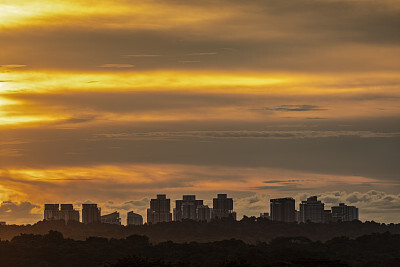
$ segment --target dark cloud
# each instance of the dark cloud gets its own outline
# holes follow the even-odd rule
[[[268,184],[273,183],[294,183],[307,181],[309,180],[300,180],[296,179],[292,179],[290,180],[274,180],[264,181],[262,182]]]
[[[71,118],[64,120],[57,121],[56,124],[70,124],[70,123],[74,124],[85,123],[93,121],[97,118],[99,117],[97,116],[92,116],[86,117],[87,116],[80,118]]]
[[[329,118],[321,117],[308,117],[305,119],[310,120],[325,120]]]
[[[47,167],[52,166],[84,166],[100,164],[140,164],[144,163],[157,164],[181,164],[256,167],[268,167],[331,174],[371,177],[394,180],[398,179],[400,138],[394,131],[399,131],[399,118],[380,118],[350,121],[323,122],[317,127],[313,126],[311,132],[308,125],[294,127],[289,132],[287,127],[277,124],[267,125],[275,130],[261,129],[259,123],[250,124],[244,123],[232,123],[220,121],[203,123],[187,121],[169,123],[165,122],[139,123],[134,125],[120,124],[103,125],[76,129],[55,129],[47,127],[40,129],[2,129],[2,141],[24,140],[28,143],[7,144],[7,148],[19,150],[18,159],[0,153],[0,162],[2,167],[21,166]],[[302,137],[280,138],[270,138],[275,134],[294,135]],[[175,186],[191,186],[184,182]],[[235,129],[254,129],[243,131],[231,131]],[[372,129],[380,131],[374,133]]]
[[[227,13],[217,19],[205,19],[196,25],[189,24],[173,25],[169,28],[140,29],[102,28],[98,25],[99,17],[85,18],[85,24],[91,25],[91,18],[98,28],[72,27],[40,26],[40,30],[32,26],[28,29],[3,29],[0,43],[1,47],[10,52],[2,55],[3,60],[9,62],[24,62],[32,69],[52,69],[96,70],[98,66],[108,62],[122,64],[134,64],[137,70],[169,69],[173,70],[181,68],[202,70],[206,69],[241,70],[245,69],[260,70],[325,71],[399,70],[399,63],[392,58],[400,41],[400,10],[395,2],[351,1],[302,0],[285,3],[276,0],[260,1],[231,1],[222,0],[211,3],[213,7],[210,11],[208,4],[174,3],[169,4],[193,8],[207,8],[207,12],[216,14]],[[201,62],[194,64],[181,64],[182,61],[196,61],[185,57],[189,55],[195,57],[203,54]],[[117,25],[125,22],[121,16],[117,18],[106,17]],[[21,53],[17,51],[35,51],[30,53]],[[126,58],[120,55],[131,55]]]
[[[146,205],[148,204],[150,200],[148,198],[144,198],[140,200],[132,200],[125,203],[126,204],[130,204],[134,206],[141,206]]]
[[[128,201],[122,204],[108,203],[107,202],[106,208],[110,210],[121,210],[121,209],[126,211],[135,210],[145,210],[148,206],[150,202],[150,200],[146,197],[139,200],[134,200]]]
[[[278,186],[262,186],[250,187],[249,190],[265,190],[284,191],[289,191],[287,192],[296,191],[306,191],[311,189],[311,188],[295,186],[296,185],[282,185]]]
[[[2,221],[15,221],[16,219],[20,219],[28,221],[36,220],[40,220],[42,216],[42,214],[33,213],[34,209],[38,209],[41,207],[39,206],[31,203],[27,201],[18,203],[19,202],[7,201],[3,201],[0,205],[0,217]]]
[[[206,108],[226,106],[235,106],[238,108],[247,104],[261,102],[266,100],[250,96],[224,94],[200,93],[170,92],[154,91],[150,93],[141,91],[139,92],[98,92],[94,93],[86,92],[34,94],[25,93],[21,94],[8,94],[6,97],[10,99],[21,100],[28,105],[30,104],[37,108],[45,106],[46,109],[59,107],[65,109],[90,109],[100,111],[119,113],[140,112],[190,109],[201,108]],[[94,116],[89,116],[86,118],[71,118],[70,120],[75,123],[84,120],[92,120]]]
[[[314,111],[323,110],[327,110],[314,105],[280,105],[280,106],[272,108],[265,108],[265,110],[282,111]]]

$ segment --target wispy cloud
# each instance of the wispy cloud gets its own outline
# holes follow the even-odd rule
[[[103,65],[99,65],[98,67],[105,68],[131,68],[135,67],[135,65],[129,64],[101,64]]]
[[[171,131],[167,132],[145,132],[123,133],[114,133],[106,134],[108,133],[97,134],[93,137],[96,139],[103,138],[118,139],[122,139],[126,140],[131,139],[165,139],[188,138],[215,139],[288,139],[311,138],[323,138],[345,136],[355,136],[363,138],[391,138],[400,136],[400,132],[394,132],[390,133],[366,131],[311,131],[307,130],[299,131],[249,131],[243,130],[241,131],[189,131],[175,132]]]
[[[16,64],[12,64],[8,65],[0,65],[0,69],[11,69],[22,68],[26,67],[26,65]]]
[[[185,55],[192,56],[200,56],[215,55],[219,53],[216,52],[199,52],[195,53],[189,53]]]
[[[144,57],[142,58],[151,57],[159,57],[162,55],[156,54],[125,54],[127,55],[122,55],[122,57],[135,57],[140,58]]]
[[[273,108],[265,108],[265,110],[282,111],[296,112],[299,111],[299,112],[306,111],[311,111],[328,110],[315,105],[281,105]]]
[[[183,64],[198,63],[200,63],[200,61],[194,60],[180,60],[179,62]]]

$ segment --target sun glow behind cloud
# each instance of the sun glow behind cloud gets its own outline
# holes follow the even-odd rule
[[[299,0],[286,3],[274,0],[254,1],[99,0],[94,1],[2,0],[0,6],[0,174],[0,200],[33,201],[35,205],[47,201],[58,201],[61,194],[70,202],[92,200],[108,206],[106,199],[117,199],[122,204],[133,199],[142,201],[141,211],[145,211],[149,195],[164,190],[177,197],[186,191],[198,191],[210,196],[229,187],[238,199],[238,207],[245,213],[250,198],[261,198],[252,213],[265,212],[267,195],[285,195],[291,190],[299,195],[340,190],[366,191],[378,188],[397,193],[400,104],[398,44],[399,4],[395,1]],[[340,192],[341,200],[346,201],[347,194]]]
[[[186,25],[190,25],[197,28],[203,21],[218,21],[229,15],[230,11],[223,14],[218,14],[214,12],[205,12],[211,9],[200,6],[194,8],[194,6],[182,4],[165,3],[158,1],[142,1],[104,0],[96,1],[95,5],[90,1],[70,1],[60,0],[52,1],[42,0],[33,2],[28,0],[8,1],[8,0],[0,4],[0,22],[4,27],[11,28],[16,28],[38,26],[59,26],[64,25],[88,28],[100,27],[107,28],[156,29],[169,29],[177,26]],[[95,21],[96,25],[91,24]]]
[[[199,91],[247,93],[304,94],[312,94],[319,93],[326,94],[342,92],[356,93],[363,92],[368,86],[368,92],[397,92],[397,86],[395,82],[398,77],[397,73],[364,73],[348,75],[329,74],[321,75],[286,73],[273,73],[225,72],[167,71],[145,72],[111,72],[107,73],[101,72],[76,73],[51,71],[15,71],[6,73],[0,73],[0,80],[10,80],[0,87],[0,92],[4,93],[13,92],[21,90],[33,93],[39,93],[55,91],[68,91],[129,90],[153,90],[157,91],[164,90],[195,90]],[[370,85],[364,83],[367,78]]]

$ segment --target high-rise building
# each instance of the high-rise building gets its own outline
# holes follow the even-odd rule
[[[359,219],[358,207],[357,209],[355,206],[348,206],[343,203],[340,203],[339,206],[334,206],[330,209],[332,209],[332,216],[333,220],[338,221],[343,221],[341,222],[357,220]]]
[[[197,206],[197,220],[200,221],[205,222],[203,221],[209,222],[211,219],[211,210],[208,205],[201,205]]]
[[[104,215],[101,216],[101,223],[112,224],[121,225],[121,219],[119,215],[119,212],[116,211],[110,214]]]
[[[143,217],[139,214],[135,213],[132,211],[131,211],[127,213],[127,225],[143,225]]]
[[[227,194],[219,194],[218,193],[217,198],[213,198],[213,204],[212,217],[213,219],[230,218],[236,220],[236,212],[233,211],[233,199],[227,197]]]
[[[61,204],[61,210],[59,209],[60,205],[58,204],[45,204],[44,215],[44,219],[47,220],[64,220],[65,222],[72,221],[78,221],[79,223],[79,212],[78,210],[74,210],[73,205],[74,204]]]
[[[79,222],[80,218],[79,213],[79,211],[74,209],[73,206],[73,204],[61,204],[61,209],[59,215],[59,219],[61,219],[65,221],[66,222],[71,221],[75,221]]]
[[[324,205],[321,201],[317,200],[317,196],[312,196],[306,199],[306,201],[302,201],[300,205],[300,222],[306,223],[307,222],[320,223],[324,222]]]
[[[292,198],[280,198],[278,199],[270,199],[270,209],[271,219],[272,221],[291,222],[295,222],[295,200]]]
[[[176,200],[176,207],[174,210],[174,218],[177,222],[183,219],[197,220],[197,207],[201,205],[203,205],[203,200],[196,200],[196,196],[194,195],[183,195],[183,199],[181,200]]]
[[[45,204],[44,213],[44,220],[59,220],[59,204]]]
[[[165,194],[159,194],[156,199],[151,199],[150,203],[150,207],[147,211],[147,222],[150,223],[168,222],[172,221],[172,215],[170,211],[170,199],[167,199]]]
[[[82,222],[85,224],[100,222],[101,222],[101,209],[97,207],[97,204],[82,204]]]
[[[332,213],[331,210],[324,210],[323,215],[323,223],[327,223],[332,222],[334,221],[332,217]]]

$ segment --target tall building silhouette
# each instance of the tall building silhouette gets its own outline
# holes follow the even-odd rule
[[[45,204],[44,213],[44,220],[58,220],[59,218],[59,204]]]
[[[197,220],[197,210],[198,206],[203,205],[203,200],[196,200],[196,196],[194,195],[183,195],[183,199],[181,200],[176,200],[176,207],[174,210],[174,218],[177,222],[183,219]]]
[[[101,209],[97,207],[97,204],[82,204],[82,222],[85,224],[100,222],[101,222]]]
[[[343,221],[341,222],[347,221],[351,221],[360,219],[359,218],[359,213],[358,208],[357,208],[354,206],[348,206],[343,203],[340,203],[339,206],[334,206],[331,208],[332,212],[332,216],[333,220],[338,221]]]
[[[270,199],[270,213],[271,219],[272,221],[291,222],[295,222],[295,200],[292,198],[279,198],[277,199]]]
[[[74,209],[73,206],[73,204],[61,204],[61,208],[59,218],[64,220],[65,222],[72,221],[79,221],[80,220],[79,211]]]
[[[217,198],[213,198],[213,204],[212,217],[213,219],[230,218],[236,220],[236,212],[233,211],[233,199],[227,197],[227,194],[219,194],[218,193]]]
[[[79,221],[79,211],[74,209],[72,204],[61,204],[61,210],[59,209],[60,205],[58,204],[45,204],[44,215],[44,219],[47,220],[64,220],[65,222],[72,221]]]
[[[201,205],[197,206],[197,220],[203,222],[209,222],[211,219],[211,210],[208,205]]]
[[[302,201],[302,203],[300,203],[300,218],[299,222],[303,222],[304,223],[309,222],[318,223],[322,223],[325,221],[324,218],[324,203],[323,203],[317,199],[317,196],[312,196],[306,199],[306,201]]]
[[[101,223],[112,224],[121,225],[121,219],[119,214],[120,213],[116,211],[110,214],[104,215],[101,216]]]
[[[131,211],[127,213],[127,225],[143,225],[143,217],[139,214],[135,213],[132,211]]]
[[[332,214],[331,210],[324,210],[323,215],[323,223],[335,222],[334,221],[336,220],[333,220]]]
[[[151,199],[150,203],[150,207],[147,211],[147,222],[153,224],[161,222],[168,222],[172,221],[172,214],[170,211],[170,199],[167,199],[165,194],[158,194],[156,199]]]

